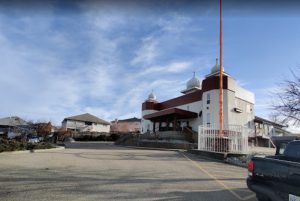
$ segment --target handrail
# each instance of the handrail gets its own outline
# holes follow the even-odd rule
[[[191,141],[189,142],[194,142],[193,135],[198,133],[196,132],[195,132],[191,129],[188,127],[183,127],[183,131],[182,131],[185,136],[186,140]]]

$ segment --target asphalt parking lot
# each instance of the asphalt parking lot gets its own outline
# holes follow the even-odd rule
[[[110,200],[168,200],[223,201],[256,200],[254,194],[248,190],[245,181],[247,174],[246,169],[200,158],[182,151],[169,151],[134,149],[120,147],[107,143],[76,143],[64,150],[53,151],[49,150],[45,152],[37,153],[9,154],[0,154],[0,200],[11,201],[28,201],[36,200],[40,201],[61,200],[67,201]]]

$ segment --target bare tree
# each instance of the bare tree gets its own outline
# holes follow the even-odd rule
[[[287,123],[287,122],[284,117],[283,119],[278,112],[273,112],[269,114],[268,117],[271,121],[277,123],[277,124],[286,125]]]
[[[290,122],[294,124],[295,125],[300,125],[300,77],[293,71],[291,71],[292,75],[293,75],[291,80],[286,80],[282,82],[284,83],[279,84],[280,90],[276,93],[275,94],[276,100],[273,104],[273,108],[278,116],[281,117],[283,122]]]

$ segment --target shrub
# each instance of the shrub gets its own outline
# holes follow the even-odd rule
[[[35,143],[29,143],[25,141],[10,140],[4,139],[0,139],[0,152],[7,151],[11,151],[26,150],[41,149],[45,149],[54,148],[54,146],[50,144],[45,142]]]

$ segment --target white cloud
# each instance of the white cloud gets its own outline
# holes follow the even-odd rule
[[[160,18],[158,22],[158,25],[161,27],[162,31],[168,32],[171,33],[179,33],[187,30],[187,27],[192,20],[188,17],[177,13],[171,13],[162,18]],[[188,31],[190,31],[192,27],[189,27]]]
[[[142,38],[142,43],[140,48],[135,52],[135,56],[136,55],[131,62],[131,65],[138,65],[136,64],[148,65],[153,63],[155,58],[157,57],[158,52],[157,48],[158,42],[153,36],[149,36],[143,39]]]
[[[148,67],[145,69],[136,74],[134,77],[148,76],[151,74],[160,73],[158,74],[173,73],[178,73],[183,72],[183,71],[188,69],[191,65],[191,62],[183,61],[179,61],[177,62],[172,62],[166,65],[160,66],[152,66]]]
[[[168,66],[166,68],[168,72],[172,72],[176,73],[181,72],[187,69],[191,64],[190,62],[175,62],[173,63],[172,63]]]

